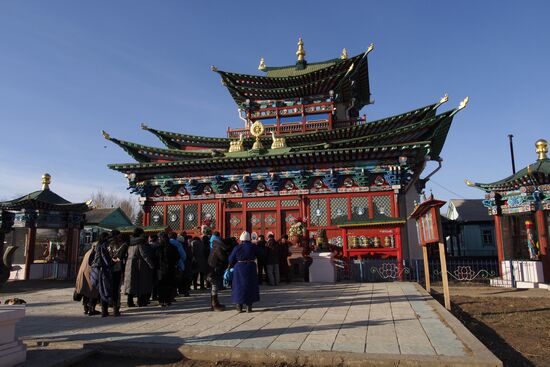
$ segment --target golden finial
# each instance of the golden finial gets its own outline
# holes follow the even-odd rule
[[[141,129],[147,130],[148,128],[148,126],[144,123],[142,122],[140,125]]]
[[[548,159],[547,152],[548,154],[548,142],[544,139],[539,139],[535,144],[536,148],[536,152],[538,155],[538,160],[544,160]]]
[[[464,180],[464,181],[466,185],[470,187],[474,187],[475,185],[475,183],[467,179]]]
[[[460,103],[457,109],[458,110],[460,110],[466,107],[469,101],[469,97],[468,96],[464,98]]]
[[[211,69],[212,71],[217,72],[218,71],[217,66],[216,68],[213,64],[211,67]]]
[[[49,190],[49,185],[51,182],[51,175],[47,173],[44,173],[42,176],[42,190]]]
[[[283,137],[276,137],[274,132],[272,130],[271,132],[272,138],[272,142],[271,149],[276,149],[285,148],[287,147],[286,143],[286,139]]]
[[[340,56],[340,59],[344,60],[348,59],[348,53],[346,48],[343,48],[342,52]]]
[[[250,130],[251,135],[253,135],[256,139],[256,140],[253,145],[252,150],[259,150],[263,148],[263,146],[261,143],[260,138],[263,134],[265,129],[263,124],[259,121],[256,121],[251,125]]]
[[[527,171],[529,176],[533,175],[532,174],[532,169],[530,163],[527,167]]]
[[[110,139],[110,136],[106,131],[102,130],[102,134],[105,139]]]
[[[299,38],[298,43],[298,49],[296,53],[298,62],[304,61],[304,56],[305,58],[306,53],[303,46],[303,42],[302,38]]]
[[[371,43],[368,48],[366,52],[367,54],[371,52],[374,48],[374,44],[372,43]]]
[[[440,99],[439,103],[440,105],[447,102],[449,98],[447,93],[445,93],[443,97]]]
[[[263,57],[261,57],[260,60],[259,67],[258,65],[258,70],[263,71],[266,69],[266,65]]]

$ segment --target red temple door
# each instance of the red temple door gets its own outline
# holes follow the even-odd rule
[[[243,220],[243,212],[226,212],[226,224],[225,229],[227,237],[235,237],[238,239],[244,230],[245,224]]]
[[[256,240],[258,236],[263,235],[267,238],[270,233],[273,233],[277,238],[278,234],[277,226],[278,228],[278,219],[277,215],[275,211],[256,211],[247,213],[248,218],[247,222],[247,226],[249,231],[251,235],[252,240]]]
[[[295,223],[297,218],[299,218],[300,214],[299,210],[295,209],[297,210],[284,210],[282,211],[281,236],[285,234],[289,235],[288,234],[291,226]]]

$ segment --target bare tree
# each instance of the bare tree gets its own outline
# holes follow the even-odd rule
[[[101,189],[96,192],[91,194],[92,204],[95,208],[121,208],[130,219],[130,220],[134,221],[136,217],[140,210],[138,201],[136,197],[130,196],[125,199],[119,197],[113,194],[104,193]]]

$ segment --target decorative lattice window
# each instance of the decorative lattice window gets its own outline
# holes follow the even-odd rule
[[[351,197],[351,211],[352,209],[351,218],[352,221],[364,221],[369,219],[369,202],[368,197]]]
[[[276,202],[274,200],[271,200],[267,201],[251,201],[247,202],[247,208],[251,209],[264,208],[273,208],[276,206]]]
[[[373,196],[373,200],[374,218],[383,218],[390,217],[392,216],[391,209],[391,200],[390,196],[386,195],[382,196]]]
[[[331,224],[342,224],[348,222],[348,217],[347,198],[330,198],[331,220]]]
[[[299,201],[296,199],[292,199],[288,200],[282,200],[281,203],[281,207],[296,207],[299,205]]]
[[[328,239],[328,243],[335,246],[339,247],[343,247],[343,237],[341,236],[335,236],[337,237],[330,238]]]
[[[164,225],[164,206],[152,206],[150,209],[150,225],[153,226],[160,226]]]
[[[326,199],[310,199],[310,225],[316,227],[327,226],[327,212]]]
[[[233,208],[242,208],[243,206],[242,202],[238,201],[228,201],[226,204],[226,208],[232,209]]]
[[[210,220],[211,222],[211,228],[215,228],[216,226],[216,204],[214,203],[204,203],[206,204],[202,204],[202,210],[201,217],[203,221],[206,220]]]
[[[198,204],[188,204],[184,206],[184,229],[188,230],[192,230],[198,227],[199,220],[198,211]]]
[[[180,216],[181,212],[181,206],[179,205],[168,205],[167,210],[167,225],[173,230],[179,230],[181,227],[181,220]]]

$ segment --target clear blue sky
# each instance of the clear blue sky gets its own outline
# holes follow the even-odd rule
[[[38,189],[42,172],[53,174],[52,189],[71,200],[85,200],[98,188],[125,196],[126,181],[121,174],[105,168],[107,164],[133,161],[121,149],[101,137],[100,130],[105,128],[112,136],[149,145],[162,146],[156,138],[138,127],[142,121],[155,128],[201,135],[224,136],[227,126],[241,126],[233,101],[210,66],[229,71],[255,73],[261,55],[269,67],[294,63],[298,35],[303,37],[309,62],[337,57],[344,46],[352,56],[365,50],[372,41],[377,46],[369,56],[371,87],[375,103],[362,110],[371,120],[397,114],[437,101],[446,91],[451,97],[445,108],[454,108],[465,95],[471,96],[469,107],[457,115],[443,151],[443,168],[429,185],[441,199],[460,197],[477,198],[483,193],[464,185],[463,178],[486,182],[502,178],[511,172],[506,134],[515,134],[516,161],[519,168],[535,161],[534,142],[542,136],[550,141],[550,42],[549,1],[468,1],[452,2],[430,1],[277,1],[273,2],[149,1],[1,1],[0,8],[0,198],[8,198]]]

